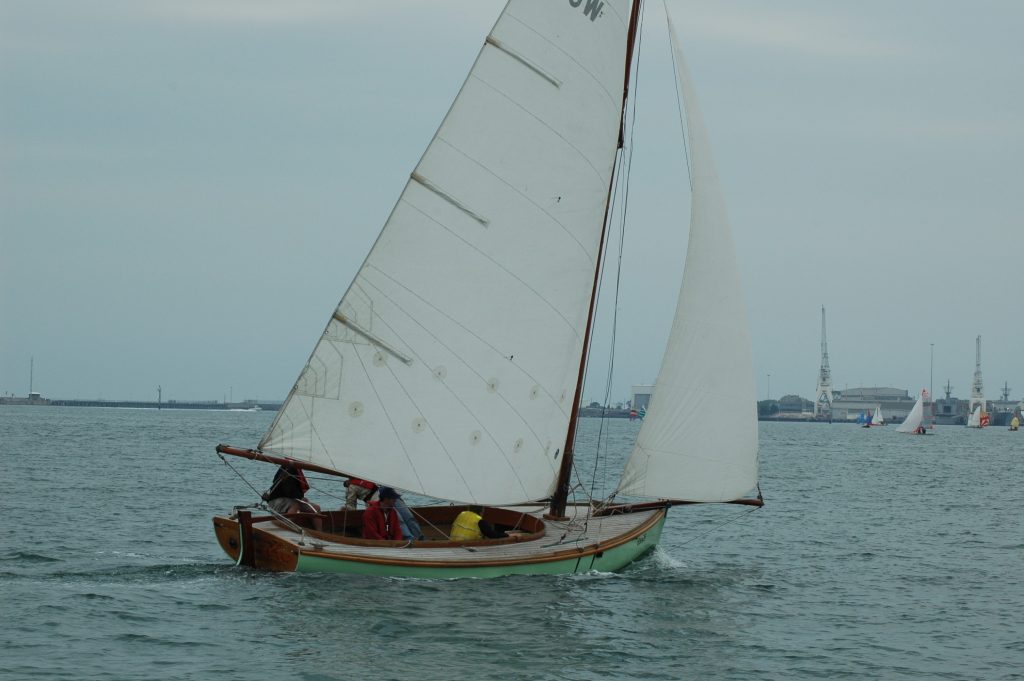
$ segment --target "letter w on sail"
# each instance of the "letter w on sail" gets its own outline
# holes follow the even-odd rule
[[[573,7],[578,7],[583,6],[583,13],[593,21],[600,16],[604,3],[602,0],[587,0],[584,6],[582,0],[569,0],[569,4]]]

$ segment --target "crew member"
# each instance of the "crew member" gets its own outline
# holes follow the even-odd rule
[[[379,495],[379,501],[370,501],[363,515],[363,528],[362,535],[364,539],[389,540],[399,540],[403,538],[400,520],[394,506],[396,500],[399,496],[395,490],[389,487],[381,487]]]
[[[344,510],[356,510],[358,499],[368,503],[378,487],[372,482],[356,478],[350,478],[345,481],[346,493],[346,498]]]
[[[472,505],[467,510],[460,513],[453,523],[450,537],[451,541],[474,541],[486,538],[503,538],[507,536],[506,532],[497,529],[490,523],[482,518],[482,508],[477,505]]]

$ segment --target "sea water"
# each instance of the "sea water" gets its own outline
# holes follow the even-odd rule
[[[670,512],[659,550],[619,573],[442,581],[259,572],[233,566],[215,542],[210,518],[252,501],[273,477],[272,465],[230,460],[248,484],[213,453],[218,442],[252,447],[270,423],[273,413],[36,407],[1,407],[0,456],[4,479],[0,531],[0,679],[297,679],[310,681],[352,679],[1023,679],[1024,666],[1024,433],[939,426],[929,437],[901,435],[892,427],[865,429],[843,424],[760,424],[763,509],[721,505],[677,507]],[[624,420],[583,419],[579,470],[584,486],[600,494],[612,488],[639,426]],[[338,482],[314,475],[312,498],[331,507],[342,493]],[[600,438],[602,455],[595,465],[593,454]]]

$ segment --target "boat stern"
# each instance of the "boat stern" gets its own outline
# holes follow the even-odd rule
[[[252,518],[245,512],[241,512],[237,520],[218,516],[213,518],[214,530],[220,546],[236,565],[241,565],[278,572],[295,572],[300,551],[296,547],[268,532],[252,527]]]

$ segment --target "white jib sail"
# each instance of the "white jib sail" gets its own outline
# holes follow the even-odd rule
[[[692,199],[689,237],[679,301],[661,367],[643,425],[618,487],[619,494],[698,501],[728,501],[744,495],[756,486],[758,465],[758,436],[756,414],[756,391],[747,318],[733,242],[724,203],[703,120],[672,22],[668,22],[686,114],[691,164]]]
[[[908,433],[916,431],[923,424],[923,412],[924,392],[921,393],[908,415],[901,425],[897,427],[897,432]]]
[[[416,167],[373,248],[334,313],[281,411],[259,445],[264,451],[311,462],[381,483],[439,498],[497,504],[541,499],[553,493],[576,386],[607,194],[616,154],[622,104],[629,0],[570,2],[511,0],[503,10],[446,117]]]

